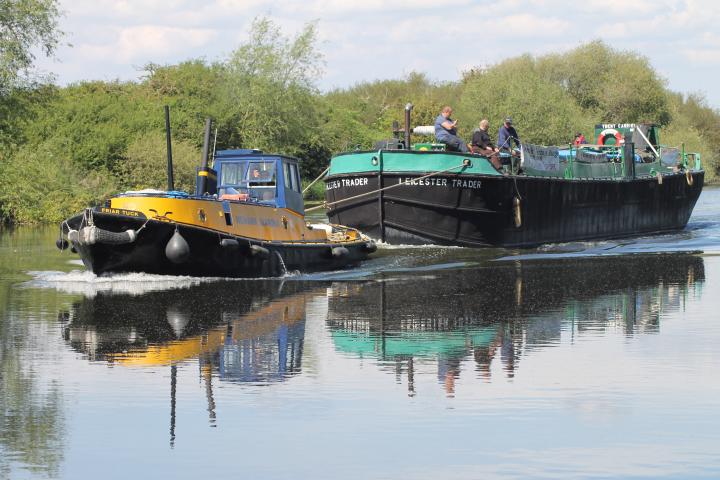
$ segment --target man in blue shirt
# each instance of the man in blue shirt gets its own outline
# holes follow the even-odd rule
[[[436,118],[434,127],[436,139],[440,143],[445,143],[449,151],[457,151],[465,153],[469,152],[466,144],[462,139],[457,136],[457,131],[456,127],[457,121],[451,119],[452,108],[446,105],[442,110],[440,115]]]
[[[519,149],[521,145],[518,134],[512,125],[512,117],[507,117],[502,125],[499,130],[497,143],[498,147],[502,150],[511,150],[513,141]]]

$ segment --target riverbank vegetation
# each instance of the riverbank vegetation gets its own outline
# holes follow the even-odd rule
[[[646,58],[634,52],[618,51],[596,40],[568,52],[541,56],[522,55],[488,67],[472,69],[455,82],[435,82],[419,71],[400,79],[366,82],[328,92],[319,91],[316,82],[322,71],[322,55],[318,48],[315,24],[309,24],[295,37],[287,37],[269,19],[257,19],[245,43],[240,45],[224,60],[213,62],[193,58],[175,65],[146,64],[142,79],[135,82],[88,81],[61,87],[45,82],[5,82],[0,89],[0,213],[3,220],[17,223],[54,222],[119,190],[165,187],[165,149],[163,105],[170,105],[176,188],[192,191],[195,167],[199,164],[205,117],[213,117],[217,133],[214,148],[253,148],[301,157],[306,183],[315,178],[327,165],[332,154],[355,148],[371,148],[374,142],[390,136],[392,121],[402,122],[405,103],[413,102],[413,125],[431,125],[443,105],[453,105],[462,137],[469,139],[481,118],[489,118],[494,134],[505,116],[511,115],[523,141],[546,145],[570,143],[576,130],[591,138],[596,123],[654,122],[661,126],[661,142],[701,153],[708,181],[715,181],[720,167],[720,111],[711,107],[701,94],[671,92]],[[45,37],[53,47],[57,37]]]

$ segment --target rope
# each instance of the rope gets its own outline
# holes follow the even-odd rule
[[[517,184],[517,180],[515,176],[513,176],[513,180],[514,186],[517,196],[519,200],[522,200],[522,197],[519,191]]]
[[[146,226],[151,219],[152,218],[147,218],[145,222],[143,224],[136,232],[136,234],[139,234]]]
[[[329,166],[314,180],[304,189],[303,188],[302,194],[304,195],[305,192],[313,185],[319,180],[327,173],[330,168],[330,166]]]
[[[321,205],[316,206],[305,210],[305,212],[313,211],[322,208],[327,208],[330,206],[340,203],[356,199],[361,197],[370,195],[394,188],[405,184],[405,182],[399,182],[399,183],[350,197],[332,202],[325,202]],[[465,159],[462,164],[443,170],[434,172],[414,179],[414,182],[440,174],[445,173],[457,168],[464,168],[470,165],[470,159]]]
[[[642,137],[650,147],[656,156],[656,157],[660,157],[660,155],[658,152],[645,135],[639,127],[635,128],[640,134]]]

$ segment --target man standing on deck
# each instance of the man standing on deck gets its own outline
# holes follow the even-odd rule
[[[518,134],[512,125],[512,117],[507,117],[504,122],[504,123],[500,128],[498,134],[498,148],[502,150],[512,150],[512,143],[514,142],[518,149],[521,145]]]
[[[452,109],[450,106],[445,106],[442,110],[440,115],[436,118],[434,127],[436,139],[439,143],[444,143],[450,151],[457,151],[465,153],[469,151],[465,142],[457,136],[457,131],[456,127],[457,121],[451,119]]]

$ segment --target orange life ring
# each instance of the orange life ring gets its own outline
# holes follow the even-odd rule
[[[616,145],[620,145],[624,143],[623,135],[615,129],[609,128],[602,131],[598,137],[597,143],[600,145],[605,145],[605,141],[608,136],[614,136],[616,140]]]

